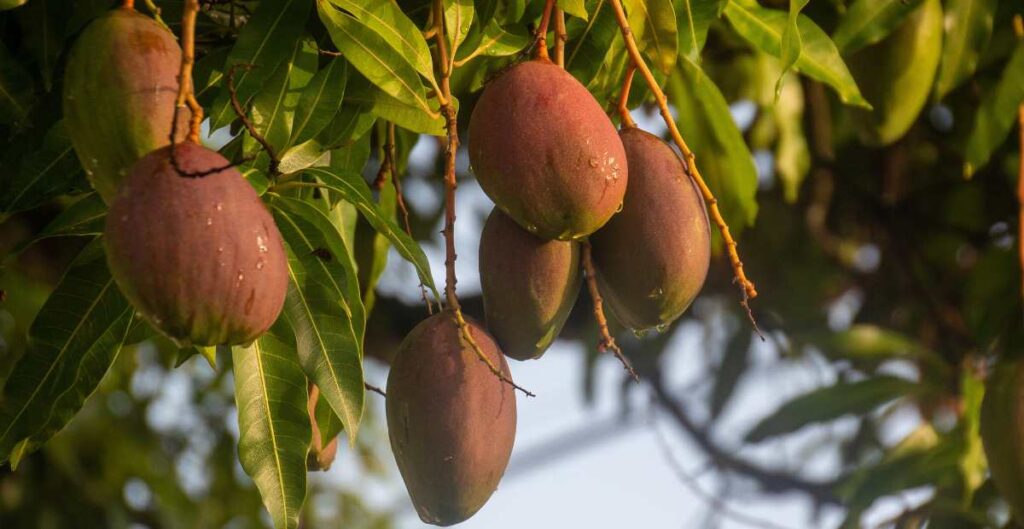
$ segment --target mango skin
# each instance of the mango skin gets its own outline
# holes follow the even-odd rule
[[[884,40],[856,52],[848,61],[852,73],[863,95],[874,106],[872,111],[858,109],[854,111],[854,121],[861,141],[870,146],[883,146],[891,144],[904,136],[914,123],[927,101],[937,72],[942,50],[943,14],[940,0],[927,0],[907,17],[906,21]]]
[[[91,22],[77,39],[71,50],[65,72],[63,94],[63,116],[74,148],[92,185],[108,205],[115,198],[119,184],[135,162],[153,150],[168,145],[178,85],[177,76],[180,68],[181,50],[174,35],[154,20],[131,9],[117,8]],[[189,111],[184,109],[179,114],[177,139],[182,140],[188,132]]]
[[[528,231],[544,239],[574,240],[587,236],[605,224],[621,204],[626,189],[628,174],[624,150],[612,124],[595,98],[568,73],[549,61],[535,60],[518,64],[491,81],[485,88],[473,111],[469,125],[468,148],[471,165],[482,188],[498,207]]]
[[[1024,520],[1024,359],[1006,359],[997,363],[986,384],[986,390],[981,409],[980,431],[991,474],[997,489],[1009,504],[1016,520]]]
[[[511,386],[499,380],[461,339],[453,313],[447,309],[422,321],[403,340],[395,356],[387,382],[386,412],[390,441],[399,469],[419,516],[425,523],[447,526],[462,522],[477,512],[496,489],[510,458],[516,430],[516,400]],[[496,343],[478,323],[469,322],[472,335],[485,354],[510,378],[508,366]]]
[[[488,217],[481,234],[479,257],[479,269],[487,328],[494,336],[506,356],[519,360],[539,358],[559,334],[578,296],[581,284],[578,244],[573,242],[541,239],[527,232],[496,207]]]
[[[670,146],[660,138],[634,127],[620,131],[631,175],[622,211],[591,237],[592,254],[599,290],[612,313],[622,324],[637,330],[665,325],[676,319],[688,308],[702,287],[708,271],[710,256],[710,229],[703,199],[695,185],[687,175],[682,160]]]
[[[199,178],[181,178],[169,163],[170,146],[152,152],[135,164],[112,204],[106,218],[105,237],[108,264],[119,288],[144,318],[180,345],[234,345],[248,343],[265,332],[280,315],[289,282],[288,264],[281,236],[271,216],[252,187],[234,167]],[[213,150],[188,142],[176,145],[176,160],[185,171],[197,172],[225,166],[229,162]]]

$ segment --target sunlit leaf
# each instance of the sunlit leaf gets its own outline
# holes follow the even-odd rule
[[[995,13],[998,2],[994,0],[948,0],[944,5],[944,34],[941,60],[935,84],[935,95],[940,100],[973,74],[978,64],[979,58],[987,45],[992,34]]]
[[[394,49],[381,37],[355,18],[328,5],[318,2],[318,12],[334,43],[356,69],[386,93],[404,103],[430,114],[434,112],[427,100],[426,93],[417,73],[398,51]]]
[[[25,4],[29,0],[0,0],[0,11],[12,9],[20,6]]]
[[[868,413],[882,405],[900,398],[919,394],[923,388],[916,383],[905,379],[888,376],[880,376],[855,382],[841,382],[814,390],[787,402],[772,414],[762,420],[745,435],[746,442],[756,443],[770,438],[793,432],[809,425],[832,420],[848,415],[858,415]]]
[[[696,155],[696,165],[714,193],[725,218],[734,232],[752,223],[757,213],[757,204],[755,196],[757,188],[757,175],[752,156],[732,118],[726,101],[710,77],[689,59],[681,58],[668,83],[669,98],[682,118],[677,120],[680,131]]]
[[[807,4],[809,0],[790,0],[786,25],[781,40],[781,54],[780,58],[782,69],[779,78],[776,83],[775,95],[777,102],[782,91],[783,79],[790,68],[792,68],[801,54],[803,44],[798,26],[798,19],[800,12]]]
[[[464,43],[472,25],[475,13],[474,6],[472,0],[445,0],[445,32],[448,42],[448,53],[450,57],[455,57],[458,50]]]
[[[434,83],[433,63],[428,46],[420,30],[399,8],[398,4],[390,0],[329,0],[330,3],[351,14],[368,29],[378,36],[389,47],[398,52],[400,60],[409,62],[415,70],[432,84]],[[322,12],[327,6],[317,6]]]
[[[300,38],[311,6],[309,0],[282,0],[274,2],[261,2],[252,16],[241,30],[225,64],[225,70],[236,64],[251,64],[256,66],[250,70],[238,69],[234,78],[234,83],[239,101],[246,104],[259,89],[265,81],[273,75],[280,63],[290,56]],[[209,115],[212,131],[221,128],[235,118],[226,90],[222,90]]]
[[[1005,67],[1001,78],[990,94],[981,100],[966,147],[964,173],[969,176],[975,171],[987,164],[992,154],[1006,139],[1013,127],[1016,120],[1016,109],[1024,100],[1024,42],[1020,42]]]
[[[676,0],[675,5],[675,16],[678,26],[678,47],[680,55],[695,62],[699,62],[700,54],[706,42],[708,30],[712,22],[720,16],[720,11],[726,0]]]
[[[34,450],[62,428],[78,411],[88,396],[93,392],[119,352],[132,319],[133,310],[116,286],[107,267],[101,239],[97,238],[81,252],[37,315],[29,331],[29,348],[7,380],[0,402],[0,461],[11,459],[13,466],[25,454]]]
[[[626,0],[625,5],[630,26],[637,39],[639,48],[652,60],[652,65],[665,74],[669,73],[675,64],[678,53],[678,40],[675,13],[671,0]]]
[[[585,20],[589,19],[584,0],[558,0],[557,3],[558,7],[568,14]]]
[[[347,62],[340,58],[330,60],[325,67],[319,70],[303,91],[296,106],[292,134],[289,144],[291,146],[298,145],[313,138],[328,125],[337,113],[343,99],[348,78],[348,71]]]
[[[355,272],[349,259],[343,258],[348,252],[340,233],[321,211],[305,201],[276,196],[271,202],[276,222],[289,249],[290,284],[285,306],[285,313],[295,332],[299,360],[305,373],[312,379],[343,422],[353,442],[363,413],[364,395],[362,363],[362,343],[365,326],[365,317]]]
[[[835,89],[842,101],[848,104],[869,108],[870,106],[862,96],[853,78],[835,46],[827,34],[808,17],[800,15],[797,20],[802,46],[802,50],[795,64],[796,69],[808,76],[823,82]],[[732,26],[742,37],[760,50],[775,57],[782,58],[782,38],[788,18],[785,12],[761,7],[747,2],[730,0],[726,6],[724,12]]]
[[[317,168],[310,168],[305,173],[316,178],[333,191],[338,193],[347,201],[356,206],[373,228],[387,237],[398,252],[414,266],[422,283],[430,289],[436,298],[440,297],[430,272],[430,267],[425,255],[419,245],[392,220],[381,212],[372,198],[371,191],[361,175],[347,171]]]
[[[255,483],[274,524],[279,529],[299,527],[299,516],[306,494],[306,456],[312,433],[306,406],[307,400],[306,378],[299,366],[295,342],[287,325],[281,319],[271,330],[246,347],[238,346],[231,348],[235,381],[235,398],[238,409],[239,434],[238,455],[242,467]]]
[[[924,0],[857,0],[850,7],[846,13],[841,19],[833,35],[833,41],[842,54],[850,54],[866,46],[881,41],[904,22],[906,18]]]
[[[279,149],[288,144],[291,137],[296,108],[304,88],[309,84],[316,70],[318,58],[315,47],[311,41],[301,41],[296,43],[290,56],[278,66],[277,71],[268,79],[263,87],[254,97],[251,111],[253,124],[257,131],[274,147]]]

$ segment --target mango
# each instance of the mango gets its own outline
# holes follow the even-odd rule
[[[627,184],[628,172],[623,148],[613,126],[600,105],[582,84],[561,68],[546,60],[532,60],[514,66],[486,85],[471,115],[468,133],[468,149],[471,166],[482,188],[498,207],[528,231],[544,239],[575,240],[589,235],[606,223],[621,205]]]
[[[169,144],[173,113],[178,86],[181,50],[174,35],[154,20],[129,8],[117,8],[91,22],[77,39],[70,52],[65,72],[63,92],[64,122],[77,155],[92,185],[108,205],[114,199],[119,185],[135,162],[153,150]],[[182,140],[188,132],[189,111],[184,108],[179,114],[177,139]]]
[[[180,345],[232,345],[248,343],[266,331],[280,315],[289,281],[288,263],[281,236],[271,216],[252,187],[233,166],[202,177],[182,177],[170,164],[170,145],[148,154],[135,164],[112,203],[106,219],[105,238],[108,265],[119,288],[144,318]],[[196,173],[227,166],[228,161],[217,153],[188,141],[175,146],[175,159],[185,172]]]
[[[590,238],[598,288],[608,308],[623,325],[639,330],[666,325],[680,316],[690,305],[702,287],[708,271],[710,256],[710,230],[704,202],[696,186],[687,175],[683,161],[665,141],[636,127],[627,127],[620,132],[631,174],[622,211]]]
[[[512,387],[495,376],[462,339],[452,311],[444,310],[419,323],[406,337],[398,348],[387,382],[386,413],[391,446],[405,484],[420,518],[427,524],[447,526],[462,522],[477,512],[496,489],[510,458],[516,430],[516,401]],[[478,323],[469,322],[470,332],[486,356],[509,378],[508,365],[496,343]]]

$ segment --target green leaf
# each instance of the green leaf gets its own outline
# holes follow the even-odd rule
[[[678,40],[675,13],[671,0],[626,0],[625,5],[630,26],[636,37],[637,43],[643,53],[650,58],[654,67],[667,75],[674,67],[678,54]]]
[[[3,11],[15,8],[23,5],[29,0],[0,0],[0,11]]]
[[[234,83],[239,101],[244,105],[258,92],[263,83],[273,75],[280,63],[289,57],[302,34],[309,12],[309,0],[280,0],[273,2],[261,2],[253,15],[241,30],[234,46],[228,56],[224,72],[236,64],[251,64],[257,66],[250,70],[236,69]],[[211,131],[226,125],[235,118],[227,90],[222,90],[209,115]]]
[[[841,19],[833,35],[833,41],[843,55],[847,55],[867,46],[881,41],[904,22],[909,14],[920,5],[923,0],[856,0]]]
[[[254,481],[277,529],[297,528],[302,505],[306,495],[306,455],[312,436],[312,431],[307,410],[307,388],[306,379],[298,363],[295,343],[286,324],[279,320],[274,327],[247,347],[232,347],[232,354],[239,427],[239,460],[244,470]]]
[[[998,2],[994,0],[948,0],[944,5],[944,31],[942,57],[935,85],[935,97],[940,100],[963,82],[972,76],[977,66],[981,54],[985,49],[992,34],[994,16]]]
[[[26,248],[44,239],[67,236],[100,236],[104,229],[107,207],[100,196],[96,193],[90,193],[70,205],[48,224],[34,237],[20,244],[11,251],[7,258],[18,254]]]
[[[715,377],[710,402],[710,412],[712,417],[718,417],[721,413],[732,396],[739,381],[746,372],[749,362],[749,353],[753,335],[749,330],[741,329],[730,338],[725,348],[725,352]]]
[[[0,461],[10,458],[13,466],[21,456],[38,447],[59,430],[76,414],[116,358],[132,320],[133,310],[117,288],[107,268],[101,239],[97,238],[87,246],[76,259],[37,315],[29,331],[29,349],[22,357],[7,380],[0,401]]]
[[[271,202],[276,222],[288,247],[291,280],[285,306],[285,313],[295,332],[299,359],[304,371],[315,383],[341,419],[353,443],[363,414],[364,394],[362,363],[362,342],[365,329],[365,316],[360,296],[357,277],[347,256],[348,252],[341,235],[327,217],[316,207],[304,201],[276,196]]]
[[[411,106],[389,95],[360,77],[352,79],[346,99],[347,103],[370,109],[373,115],[388,121],[413,132],[438,136],[444,136],[446,132],[444,119],[439,110],[439,105],[435,99],[431,99],[428,103],[431,110],[430,114],[423,112],[420,108]],[[452,103],[458,108],[458,100],[453,97]]]
[[[591,13],[590,19],[577,37],[566,46],[565,67],[578,79],[589,80],[594,78],[599,70],[605,64],[605,58],[616,41],[622,42],[618,36],[619,30],[613,10],[606,2],[601,1]]]
[[[428,45],[419,28],[404,14],[396,3],[390,0],[329,0],[330,4],[337,6],[353,16],[368,29],[381,38],[375,42],[383,41],[389,48],[398,52],[399,61],[408,61],[415,70],[427,80],[429,84],[436,87],[433,64]],[[335,11],[322,4],[324,0],[318,0],[318,8],[321,12],[321,20],[325,11]],[[325,26],[331,27],[324,19]]]
[[[45,91],[50,92],[53,86],[53,75],[57,61],[64,45],[66,16],[64,9],[53,0],[36,0],[23,9],[19,11],[19,24],[22,28],[22,38],[25,45],[31,53],[38,67]]]
[[[844,103],[869,108],[870,104],[863,98],[854,80],[836,47],[824,31],[805,15],[801,15],[796,19],[802,45],[802,50],[795,64],[797,70],[832,87]],[[782,38],[788,18],[785,12],[760,7],[754,4],[730,0],[726,6],[724,12],[732,26],[741,36],[758,49],[774,57],[782,58]]]
[[[318,1],[317,5],[321,20],[327,28],[333,42],[357,70],[386,93],[406,104],[420,109],[427,114],[435,114],[427,100],[425,89],[415,69],[405,59],[402,54],[389,46],[388,42],[357,19],[328,5],[324,5],[324,1]]]
[[[460,65],[478,56],[500,57],[512,55],[519,52],[525,48],[532,42],[532,38],[524,31],[516,27],[504,28],[493,19],[484,29],[475,47],[470,52],[468,47],[464,46],[456,61],[456,65]]]
[[[775,89],[775,99],[777,103],[781,93],[783,84],[783,80],[786,74],[793,66],[800,55],[803,46],[797,21],[801,11],[807,4],[809,0],[789,0],[790,7],[787,18],[787,22],[782,36],[781,49],[781,55],[780,59],[782,68]]]
[[[347,61],[340,59],[332,59],[320,70],[316,74],[303,91],[296,106],[292,134],[288,146],[295,146],[313,138],[328,125],[337,113],[345,94],[345,90],[348,78],[348,68]]]
[[[678,127],[696,156],[696,164],[700,172],[715,195],[724,217],[734,232],[741,231],[744,226],[752,224],[758,209],[756,200],[757,176],[752,156],[741,134],[731,116],[727,102],[711,79],[696,63],[682,57],[668,82],[668,90],[671,101],[679,112]]]
[[[588,20],[589,16],[587,12],[584,0],[557,0],[558,7],[568,14],[584,20]]]
[[[700,54],[705,44],[709,27],[714,20],[718,19],[725,0],[677,0],[675,16],[678,25],[677,29],[678,37],[678,47],[680,55],[696,62],[700,62]]]
[[[39,149],[22,159],[16,178],[8,179],[0,192],[0,212],[16,212],[34,207],[50,199],[88,187],[84,182],[82,170],[62,121],[58,122],[46,134]]]
[[[824,352],[830,359],[847,361],[861,369],[873,369],[887,361],[900,359],[911,360],[921,366],[926,367],[928,372],[934,374],[935,380],[943,379],[950,374],[948,365],[941,356],[911,338],[900,333],[870,324],[858,324],[840,332],[825,331],[794,335],[797,337],[809,340]]]
[[[279,168],[282,174],[288,174],[297,172],[317,164],[322,164],[327,157],[327,149],[315,139],[311,139],[300,144],[294,146],[285,151],[281,156]]]
[[[947,487],[957,483],[960,478],[957,465],[963,445],[958,439],[946,438],[940,439],[934,446],[923,448],[913,448],[891,452],[879,463],[862,466],[853,474],[844,480],[838,488],[838,492],[844,500],[844,504],[863,509],[875,502],[878,498],[911,488],[927,485],[938,487]]]
[[[436,298],[441,299],[432,277],[430,267],[425,255],[419,245],[392,220],[382,213],[373,199],[371,191],[362,176],[354,172],[327,168],[310,168],[305,173],[316,178],[333,191],[355,206],[374,229],[388,238],[399,254],[413,265],[422,283],[430,289]]]
[[[466,40],[473,22],[475,12],[472,0],[445,0],[445,30],[448,46],[448,54],[453,62],[458,50]]]
[[[0,42],[0,123],[7,124],[19,124],[24,121],[35,100],[34,88],[32,78],[19,63],[9,52],[4,44]]]
[[[292,135],[293,122],[295,110],[303,90],[310,82],[317,68],[318,56],[314,45],[310,39],[296,42],[289,58],[282,62],[260,91],[254,97],[251,111],[254,128],[275,148],[280,149],[287,145]]]
[[[833,420],[849,414],[861,415],[869,412],[880,406],[896,399],[921,393],[922,387],[916,383],[905,379],[888,376],[879,376],[855,382],[840,382],[830,386],[820,388],[795,398],[783,405],[771,415],[761,420],[745,437],[746,442],[757,443],[769,438],[793,432],[811,424]]]
[[[1017,117],[1017,108],[1024,100],[1024,41],[1018,43],[1004,70],[1001,78],[989,95],[980,99],[980,103],[967,144],[965,156],[964,174],[968,176],[988,163],[992,154],[1006,139],[1013,127]]]

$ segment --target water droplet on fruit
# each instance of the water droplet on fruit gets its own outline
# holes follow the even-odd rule
[[[211,226],[213,223],[213,222],[212,218],[208,217],[206,219],[206,224],[207,226]]]
[[[648,331],[645,329],[635,329],[632,331],[635,337],[639,339],[643,339],[647,334]]]
[[[530,225],[527,225],[527,230],[532,233],[536,233],[538,230],[537,226],[532,224],[528,224]]]
[[[661,297],[664,295],[664,291],[662,288],[658,287],[651,291],[648,296],[649,299],[656,299]]]
[[[591,167],[593,168],[597,168],[599,164],[598,160],[591,158],[588,162]]]
[[[268,253],[269,249],[266,243],[266,241],[262,235],[257,235],[257,242],[258,248],[260,253]]]
[[[618,213],[622,212],[624,207],[624,202],[620,202],[618,206],[617,207],[615,212]]]
[[[223,204],[219,202],[215,205],[217,211],[222,211],[223,209]]]
[[[659,334],[662,334],[666,332],[669,327],[669,324],[665,323],[661,323],[656,326],[656,329]]]
[[[257,260],[255,264],[255,268],[258,270],[262,270],[264,268],[265,264],[264,260],[261,258]]]
[[[244,273],[240,270],[239,270],[237,278],[238,283],[241,283],[244,279]]]
[[[222,246],[217,248],[217,253],[219,254],[224,252],[224,248]]]

